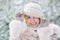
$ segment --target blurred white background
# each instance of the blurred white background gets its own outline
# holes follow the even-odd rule
[[[34,2],[40,4],[42,8],[44,15],[48,18],[49,18],[51,23],[54,23],[60,26],[60,0],[0,0],[0,40],[8,40],[9,38],[9,22],[13,20],[15,18],[15,14],[19,12],[22,12],[23,10],[24,5],[30,2]]]

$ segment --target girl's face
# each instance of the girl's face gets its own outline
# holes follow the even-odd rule
[[[40,22],[40,19],[38,18],[33,17],[25,16],[25,20],[27,25],[33,27],[33,28],[37,27]]]

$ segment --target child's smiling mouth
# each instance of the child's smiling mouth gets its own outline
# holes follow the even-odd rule
[[[30,23],[31,26],[35,26],[37,24],[35,23]]]

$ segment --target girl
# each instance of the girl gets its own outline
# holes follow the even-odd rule
[[[57,32],[60,32],[59,30],[59,26],[48,22],[50,21],[46,19],[48,18],[45,18],[42,12],[40,5],[39,5],[35,3],[28,3],[28,4],[24,6],[24,10],[22,14],[18,13],[16,16],[16,20],[13,20],[9,25],[10,31],[10,35],[9,40],[57,40],[57,37],[60,37],[58,35],[60,34]]]

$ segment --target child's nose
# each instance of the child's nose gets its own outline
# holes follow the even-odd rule
[[[34,18],[31,18],[31,22],[34,22],[35,21]]]

